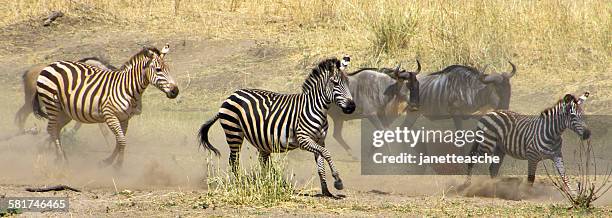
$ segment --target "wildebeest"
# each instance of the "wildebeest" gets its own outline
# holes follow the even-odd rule
[[[454,65],[447,67],[441,71],[426,75],[420,75],[418,79],[420,83],[420,88],[419,92],[421,103],[419,110],[408,114],[403,125],[411,128],[421,114],[431,120],[453,119],[456,129],[462,129],[462,122],[467,116],[488,108],[499,109],[508,109],[511,95],[511,89],[510,78],[516,74],[516,67],[513,63],[509,62],[512,68],[511,72],[496,73],[486,74],[472,67],[460,65]]]
[[[30,68],[23,73],[22,77],[24,96],[24,103],[18,111],[15,116],[14,120],[15,124],[19,129],[19,134],[27,133],[25,129],[24,130],[24,125],[27,118],[32,112],[32,103],[36,89],[36,81],[39,75],[42,70],[47,65],[37,65]],[[89,57],[76,61],[90,65],[98,67],[102,69],[113,70],[118,69],[109,63],[101,58],[95,57]],[[108,132],[104,124],[100,124],[100,129],[106,140]],[[74,133],[80,128],[82,124],[77,121],[75,125],[70,132]],[[139,110],[141,108],[141,104],[139,102],[138,106]]]
[[[355,119],[367,118],[376,128],[383,129],[389,127],[397,117],[407,109],[412,110],[417,110],[419,105],[419,83],[417,76],[421,69],[420,63],[417,59],[417,70],[413,72],[409,72],[405,70],[401,70],[399,65],[394,69],[384,68],[380,69],[374,68],[364,68],[348,74],[349,84],[349,89],[352,94],[357,107],[355,112],[351,114],[346,114],[341,112],[338,107],[332,106],[327,114],[332,118],[334,125],[334,131],[333,136],[344,149],[355,159],[351,151],[350,147],[342,137],[342,130],[344,121]]]

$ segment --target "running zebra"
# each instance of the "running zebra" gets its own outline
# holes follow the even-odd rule
[[[581,106],[589,95],[588,92],[578,99],[568,93],[552,107],[541,112],[539,116],[522,115],[511,111],[498,111],[488,113],[480,119],[477,125],[477,130],[484,132],[484,139],[481,143],[475,142],[469,155],[476,156],[486,153],[498,156],[500,159],[499,163],[492,163],[489,168],[490,176],[496,177],[505,155],[507,154],[517,159],[528,160],[528,182],[533,185],[538,162],[550,158],[562,179],[566,188],[570,190],[564,167],[562,155],[562,134],[565,129],[569,128],[577,134],[584,140],[590,138],[590,131],[586,125]],[[466,184],[470,183],[472,169],[474,164],[469,162],[467,169],[467,179]]]
[[[55,62],[43,69],[37,80],[37,91],[33,100],[34,113],[40,117],[48,118],[47,132],[50,136],[50,141],[55,143],[58,160],[62,159],[67,163],[67,158],[61,144],[59,134],[62,128],[71,120],[84,123],[106,123],[116,137],[116,145],[112,154],[101,163],[105,166],[115,163],[115,168],[120,168],[123,162],[124,151],[126,144],[125,136],[130,117],[139,112],[139,103],[143,93],[150,83],[165,93],[167,97],[172,99],[177,97],[179,90],[177,85],[168,73],[168,67],[164,61],[164,57],[169,51],[169,44],[160,51],[154,47],[144,48],[116,71],[104,69],[78,62],[62,61]]]
[[[33,99],[35,95],[37,87],[36,85],[38,76],[40,75],[40,73],[47,65],[40,64],[32,67],[25,71],[22,75],[22,79],[24,91],[24,103],[18,111],[15,116],[14,121],[19,130],[18,134],[22,134],[26,133],[37,134],[39,130],[35,127],[28,129],[24,128],[26,120],[31,113],[33,113],[32,108]],[[106,61],[97,57],[88,57],[77,61],[103,69],[112,70],[118,70],[116,68]],[[100,129],[106,141],[108,133],[107,127],[103,124],[100,124]],[[70,135],[76,133],[81,126],[81,123],[77,122],[74,126],[69,132]]]
[[[356,106],[349,90],[348,79],[344,71],[350,59],[347,55],[341,60],[334,58],[324,60],[315,67],[302,85],[302,94],[283,94],[257,89],[241,89],[236,91],[223,102],[217,114],[203,125],[199,131],[199,140],[202,146],[219,156],[219,150],[213,147],[208,139],[208,133],[211,126],[219,119],[224,130],[227,142],[230,148],[229,163],[233,172],[237,174],[237,164],[239,164],[239,152],[245,137],[253,145],[258,149],[260,162],[263,166],[267,166],[270,154],[289,151],[298,148],[314,153],[321,185],[322,195],[330,197],[336,197],[329,192],[326,183],[324,160],[328,163],[335,181],[333,186],[339,190],[343,189],[342,181],[329,152],[325,147],[324,141],[328,130],[327,112],[332,102],[341,108],[343,112],[349,114],[353,112]]]

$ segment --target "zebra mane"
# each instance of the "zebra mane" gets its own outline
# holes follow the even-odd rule
[[[149,58],[149,52],[153,52],[158,55],[162,54],[161,53],[157,48],[153,47],[143,47],[143,49],[134,55],[126,62],[120,67],[120,71],[121,70],[128,68],[132,66],[137,62],[142,60],[143,57]]]
[[[546,114],[552,110],[556,108],[560,105],[565,104],[563,97],[562,99],[560,99],[552,106],[547,108],[542,111],[541,111],[540,115],[542,116]],[[577,103],[578,99],[573,95],[572,95],[574,104],[575,103]],[[578,107],[579,107],[579,105],[575,105]]]
[[[313,68],[311,72],[305,81],[302,86],[302,90],[304,94],[306,92],[308,91],[317,83],[321,80],[321,77],[325,77],[326,80],[327,78],[332,75],[329,73],[334,72],[334,71],[337,66],[339,66],[340,62],[341,61],[336,58],[331,58],[320,61],[317,67]]]

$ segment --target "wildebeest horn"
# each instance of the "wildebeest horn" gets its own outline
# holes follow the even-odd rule
[[[491,83],[493,82],[498,83],[502,82],[503,80],[502,76],[496,73],[492,73],[494,74],[483,75],[481,78],[481,81],[486,84]]]
[[[418,59],[416,60],[417,64],[417,70],[413,73],[417,74],[420,73],[421,69],[421,65],[419,60]]]
[[[508,61],[508,62],[512,67],[512,71],[508,74],[504,73],[503,75],[508,78],[510,78],[515,75],[516,71],[516,67],[512,62]]]
[[[400,77],[400,75],[401,63],[399,63],[396,67],[393,73],[394,73],[394,77],[397,79],[401,78]]]

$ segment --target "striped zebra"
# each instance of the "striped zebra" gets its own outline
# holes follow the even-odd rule
[[[329,192],[326,183],[324,160],[328,163],[335,181],[333,186],[339,190],[343,189],[343,184],[338,171],[335,166],[330,153],[325,147],[324,141],[328,130],[327,112],[332,102],[341,108],[343,112],[349,114],[353,112],[356,106],[349,90],[348,79],[344,70],[350,60],[347,55],[341,60],[334,58],[327,59],[319,63],[312,71],[302,86],[302,94],[283,94],[257,89],[241,89],[236,91],[223,102],[217,114],[203,125],[199,131],[199,140],[202,146],[219,156],[219,150],[213,147],[208,139],[208,133],[211,126],[219,119],[224,130],[227,142],[230,148],[229,163],[233,172],[236,173],[239,162],[239,152],[245,137],[259,152],[259,158],[263,166],[267,166],[271,153],[279,153],[299,148],[313,153],[318,169],[323,196],[336,197]]]
[[[528,160],[528,182],[533,185],[538,162],[547,159],[552,160],[565,185],[570,190],[564,167],[562,155],[562,140],[561,136],[565,129],[569,128],[577,134],[584,140],[590,138],[590,131],[586,125],[581,106],[588,96],[588,92],[578,99],[568,93],[552,107],[541,112],[539,116],[524,115],[510,111],[499,111],[491,112],[480,118],[476,130],[483,131],[484,139],[481,143],[475,142],[470,153],[473,157],[486,153],[498,156],[500,159],[499,163],[492,163],[489,168],[490,176],[496,177],[505,155],[507,154],[517,159]],[[471,173],[474,163],[469,163],[467,167],[467,179],[466,184],[470,184]]]
[[[177,85],[168,73],[168,67],[163,59],[169,51],[169,45],[166,45],[161,51],[152,47],[144,48],[116,71],[103,69],[78,62],[62,61],[55,62],[44,68],[37,80],[37,91],[33,100],[34,113],[40,117],[48,118],[47,132],[50,136],[50,141],[55,143],[58,160],[63,159],[67,163],[67,158],[60,141],[59,134],[62,128],[71,120],[84,123],[106,123],[116,137],[116,145],[112,154],[101,163],[105,166],[115,163],[115,168],[120,168],[123,162],[124,151],[126,144],[125,136],[130,117],[137,113],[139,103],[143,93],[150,83],[165,93],[167,97],[172,99],[177,97],[179,90]]]
[[[36,134],[38,131],[36,127],[27,130],[24,128],[26,120],[31,113],[33,113],[32,108],[33,99],[35,95],[37,87],[36,88],[37,79],[41,71],[48,65],[41,65],[43,64],[31,67],[22,74],[22,77],[24,96],[25,99],[23,104],[16,114],[14,121],[19,130],[19,134],[29,133]],[[87,57],[77,61],[103,69],[110,70],[118,70],[105,60],[101,59],[97,57]],[[77,132],[81,127],[81,123],[77,122],[72,129],[68,131],[69,134],[73,134]],[[103,124],[100,124],[100,129],[106,141],[108,133],[107,127]],[[138,107],[140,109],[140,102]]]

